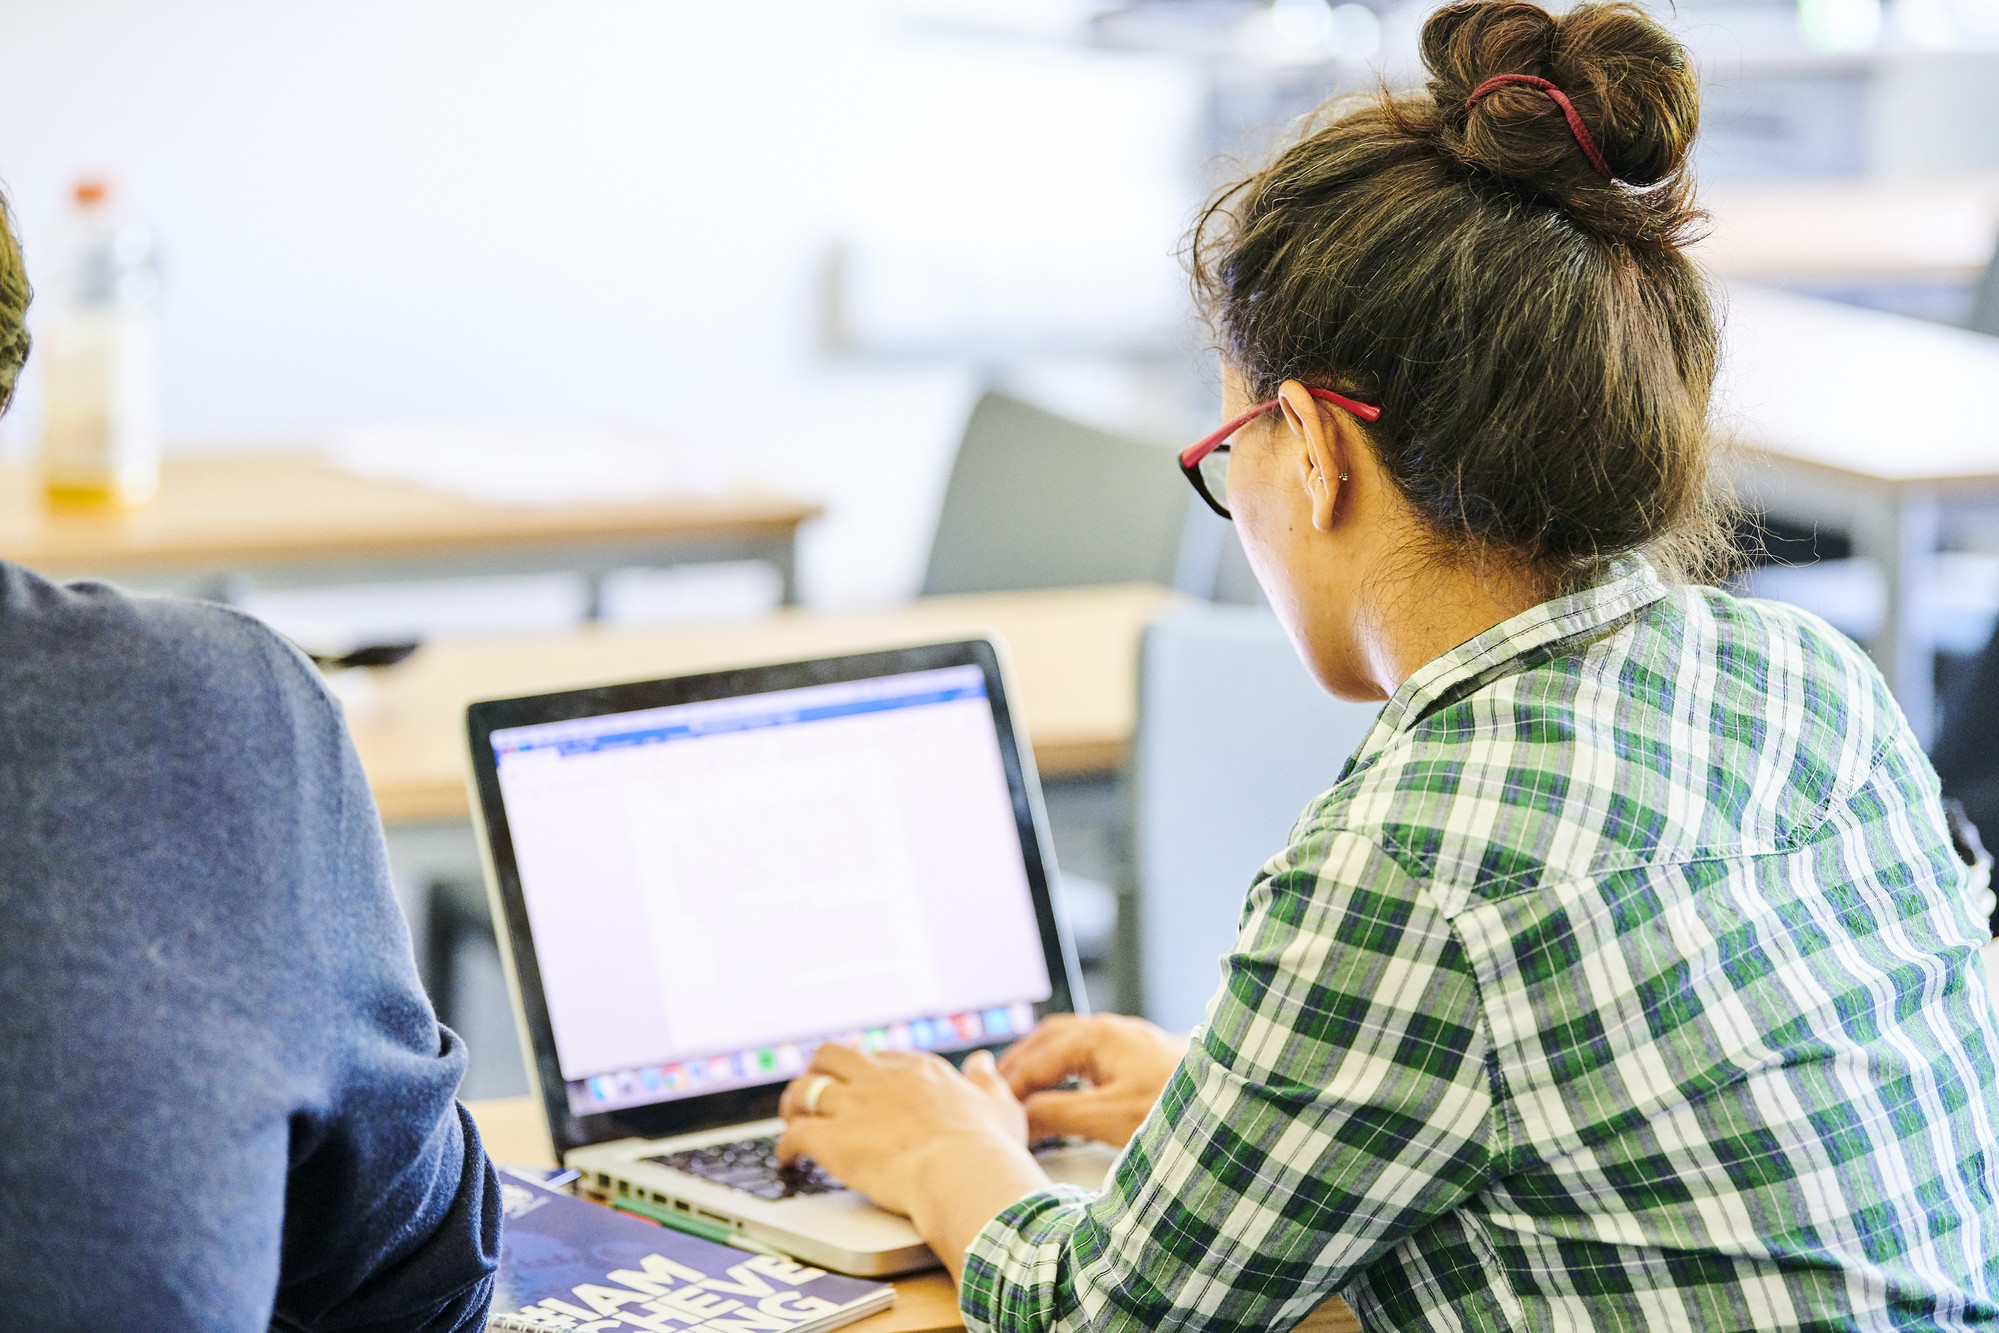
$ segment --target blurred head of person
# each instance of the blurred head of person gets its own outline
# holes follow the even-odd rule
[[[1192,233],[1195,285],[1221,346],[1226,416],[1276,397],[1283,403],[1236,435],[1227,472],[1228,501],[1253,569],[1321,685],[1345,698],[1383,698],[1416,666],[1482,627],[1599,578],[1619,556],[1643,551],[1671,575],[1697,575],[1723,550],[1721,508],[1711,486],[1706,418],[1718,347],[1708,290],[1682,249],[1699,223],[1686,164],[1699,119],[1696,75],[1682,47],[1634,5],[1582,3],[1558,16],[1524,0],[1468,0],[1436,11],[1422,30],[1425,88],[1330,102],[1270,164],[1218,191]],[[1381,409],[1374,423],[1308,395],[1307,386],[1333,390]]]
[[[0,414],[11,401],[20,371],[28,355],[30,341],[26,323],[26,315],[31,293],[10,207],[4,197],[0,195]]]

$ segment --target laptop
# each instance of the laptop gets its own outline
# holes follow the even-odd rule
[[[814,1167],[776,1167],[777,1098],[822,1043],[939,1053],[950,1059],[1009,1044],[1045,1014],[1081,1008],[1073,952],[1054,901],[1055,868],[1031,757],[1009,704],[1004,653],[997,640],[977,639],[474,703],[467,710],[473,793],[492,906],[529,1069],[560,1158],[593,1194],[684,1230],[851,1274],[882,1277],[937,1263],[907,1219],[881,1210]],[[1113,1156],[1099,1145],[1064,1144],[1041,1153],[1052,1177],[1096,1186]]]

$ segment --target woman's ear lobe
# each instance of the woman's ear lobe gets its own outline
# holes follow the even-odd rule
[[[1339,492],[1335,486],[1329,483],[1326,471],[1315,460],[1311,466],[1307,487],[1307,498],[1310,505],[1312,526],[1320,532],[1328,532],[1332,530]]]

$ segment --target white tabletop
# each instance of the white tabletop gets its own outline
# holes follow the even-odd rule
[[[1735,285],[1723,297],[1723,352],[1713,420],[1721,437],[1779,456],[1891,483],[1999,478],[1999,338],[1825,301]]]

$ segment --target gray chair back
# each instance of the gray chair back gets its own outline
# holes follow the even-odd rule
[[[1171,449],[1093,429],[997,391],[980,398],[968,422],[952,469],[922,589],[928,595],[1134,582],[1171,584],[1193,493],[1179,473]]]
[[[1312,680],[1270,611],[1259,607],[1190,605],[1151,625],[1143,639],[1132,782],[1138,996],[1143,1014],[1173,1031],[1198,1024],[1219,981],[1219,960],[1233,945],[1247,886],[1259,868],[1286,845],[1288,831],[1308,803],[1331,786],[1378,714],[1378,705],[1344,703],[1326,695]]]
[[[1267,599],[1255,578],[1233,524],[1210,512],[1204,504],[1197,504],[1190,510],[1174,585],[1178,591],[1202,600],[1234,605],[1268,606]]]
[[[1999,336],[1999,250],[1995,250],[1976,291],[1968,327],[1977,332],[1992,336]]]

